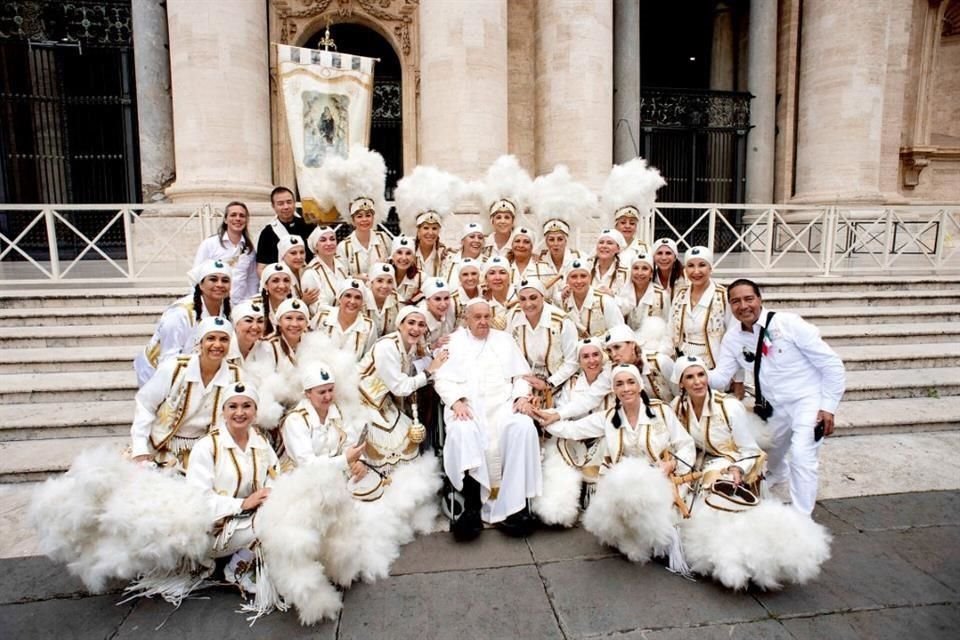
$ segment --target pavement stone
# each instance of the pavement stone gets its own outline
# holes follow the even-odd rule
[[[842,535],[854,534],[859,533],[857,528],[830,511],[823,503],[818,503],[815,507],[813,514],[812,514],[814,521],[828,528],[833,536]]]
[[[616,635],[616,640],[795,640],[793,636],[776,620],[765,620],[752,622],[653,630],[639,630]]]
[[[960,605],[950,604],[908,608],[899,608],[836,614],[810,618],[784,620],[783,625],[796,638],[828,638],[832,640],[893,640],[916,639],[930,640],[957,638],[957,628],[960,624]]]
[[[830,559],[825,563],[818,579],[802,588],[790,588],[777,592],[755,592],[756,597],[773,616],[796,615],[810,615],[855,609],[940,603],[956,600],[957,593],[898,555],[881,541],[864,534],[839,536],[833,539]]]
[[[340,640],[379,638],[425,640],[435,638],[463,640],[469,638],[563,638],[537,570],[533,565],[490,569],[395,576],[374,585],[359,585],[347,591],[338,636]]]
[[[550,529],[540,530],[526,540],[537,564],[564,560],[611,557],[618,556],[619,552],[600,543],[597,538],[581,527],[569,529]]]
[[[62,599],[0,606],[0,637],[11,639],[24,639],[89,640],[93,638],[111,638],[133,608],[134,604],[117,605],[116,596],[106,595],[79,599]]]
[[[829,512],[860,530],[876,530],[935,525],[960,525],[960,491],[932,491],[923,493],[891,494],[831,500],[822,503]]]
[[[617,557],[597,560],[574,560],[543,565],[540,569],[561,624],[568,637],[621,633],[634,630],[723,622],[751,621],[768,618],[767,612],[750,594],[734,593],[706,580],[692,582],[673,574],[655,561],[642,566]]]
[[[461,544],[454,541],[452,534],[445,532],[417,538],[402,548],[401,555],[391,568],[391,574],[396,575],[502,567],[533,564],[533,558],[527,544],[521,539],[511,538],[493,529],[487,529],[475,540],[469,543]]]
[[[868,533],[869,537],[883,544],[911,564],[947,586],[960,596],[960,537],[960,527],[921,527],[905,530],[897,530]]]
[[[203,597],[187,599],[177,608],[159,598],[141,599],[120,627],[118,633],[112,640],[125,640],[148,637],[161,638],[175,638],[179,640],[228,640],[248,638],[282,638],[286,640],[312,639],[323,640],[336,638],[336,621],[329,621],[310,627],[301,626],[294,611],[276,612],[261,618],[251,627],[246,615],[237,611],[243,601],[236,590],[223,588],[203,591]]]
[[[56,563],[44,556],[30,556],[30,557],[11,559],[0,559],[0,604],[20,603],[41,600],[89,595],[87,591],[80,580],[68,573],[64,565]]]

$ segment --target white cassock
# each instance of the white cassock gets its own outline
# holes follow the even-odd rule
[[[541,495],[542,487],[539,441],[535,426],[529,417],[513,412],[513,400],[530,395],[530,386],[521,376],[530,374],[530,368],[516,344],[507,333],[491,329],[486,339],[477,339],[464,327],[452,334],[448,347],[451,358],[436,373],[435,389],[445,404],[446,437],[443,453],[445,471],[456,489],[462,490],[464,474],[468,472],[482,486],[481,497],[484,503],[481,514],[484,521],[495,524],[524,508],[527,499]],[[473,417],[467,420],[455,420],[452,405],[461,398],[466,400]],[[492,487],[499,487],[495,499],[490,500]]]

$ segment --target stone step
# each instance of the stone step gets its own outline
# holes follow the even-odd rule
[[[0,374],[0,404],[21,404],[37,402],[95,402],[109,400],[130,400],[135,394],[137,389],[135,375],[132,369],[125,371],[102,372],[97,375],[90,375],[83,372],[70,372],[27,374]]]
[[[93,372],[131,370],[133,358],[142,348],[144,342],[126,345],[48,348],[16,348],[0,350],[0,373],[41,373],[82,371]]]
[[[942,398],[945,402],[960,403],[960,397],[947,399],[948,396],[960,396],[960,366],[939,368],[868,370],[848,371],[846,378],[846,391],[843,397],[847,400],[870,400],[904,398]]]
[[[0,291],[0,309],[33,308],[41,307],[46,308],[121,306],[166,306],[178,298],[190,293],[191,289],[185,282],[181,285],[148,286],[114,285],[109,287],[88,285],[75,288],[65,288],[10,290]]]
[[[960,367],[960,343],[917,343],[873,345],[851,345],[835,347],[835,350],[842,359],[848,371],[888,369],[914,369],[944,367]]]
[[[893,290],[821,291],[777,292],[764,295],[764,301],[774,308],[841,306],[868,306],[901,305],[915,306],[920,305],[953,305],[960,304],[960,289],[946,288],[935,290]]]
[[[90,325],[82,326],[48,326],[31,328],[28,333],[21,327],[0,327],[0,349],[12,348],[29,348],[134,345],[144,346],[152,335],[155,324],[118,324],[105,326]]]
[[[960,305],[926,305],[904,306],[900,305],[880,306],[853,306],[790,308],[782,307],[778,304],[771,304],[769,308],[793,312],[818,326],[860,324],[867,322],[874,323],[948,322],[960,322]]]
[[[819,326],[822,337],[832,346],[893,344],[914,343],[933,343],[960,342],[960,323],[942,322],[928,322],[924,323],[907,323],[844,325]]]
[[[102,437],[91,437],[0,442],[0,483],[13,483],[39,481],[53,474],[66,471],[77,455],[86,449],[98,446],[107,446],[120,452],[129,444],[129,436],[104,436]]]
[[[146,305],[140,306],[112,305],[101,307],[80,306],[72,307],[39,307],[17,308],[0,308],[0,327],[17,327],[28,328],[44,326],[110,325],[139,323],[155,324],[167,306],[161,305]]]
[[[897,276],[881,276],[802,277],[798,276],[787,276],[781,277],[763,276],[751,278],[758,283],[764,296],[777,292],[820,291],[853,291],[876,290],[903,291],[905,278]],[[930,275],[921,275],[917,276],[909,276],[909,288],[914,291],[921,290],[939,290],[955,287],[957,282],[956,276],[944,275],[940,276]],[[717,278],[726,285],[732,282],[734,278]]]
[[[22,404],[0,404],[0,442],[22,440],[115,436],[128,436],[135,408],[135,400],[131,399],[94,402],[42,402]]]
[[[837,436],[951,430],[960,430],[960,398],[946,397],[944,398],[911,398],[872,400],[843,400],[838,408],[836,432]]]

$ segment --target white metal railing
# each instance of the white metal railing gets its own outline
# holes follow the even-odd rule
[[[791,205],[760,205],[661,203],[640,223],[639,235],[649,241],[663,235],[677,239],[681,252],[699,243],[714,250],[717,274],[831,276],[847,274],[918,273],[951,274],[960,272],[960,205],[917,206]],[[192,264],[198,242],[217,230],[223,211],[209,203],[196,204],[0,205],[0,285],[48,282],[166,282],[179,279]],[[603,222],[587,216],[576,225],[572,242],[588,252]],[[475,216],[459,214],[448,227],[458,226]],[[444,229],[446,237],[456,237],[457,228]]]

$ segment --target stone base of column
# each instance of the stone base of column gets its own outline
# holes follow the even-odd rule
[[[201,202],[214,204],[223,203],[233,200],[238,200],[246,203],[263,201],[268,203],[272,185],[266,184],[232,184],[228,182],[183,183],[177,183],[166,189],[165,193],[168,198],[174,202]]]
[[[901,204],[908,204],[908,200],[898,193],[870,192],[815,192],[813,193],[801,194],[790,199],[788,204],[814,204],[818,205],[841,204],[870,205]]]

